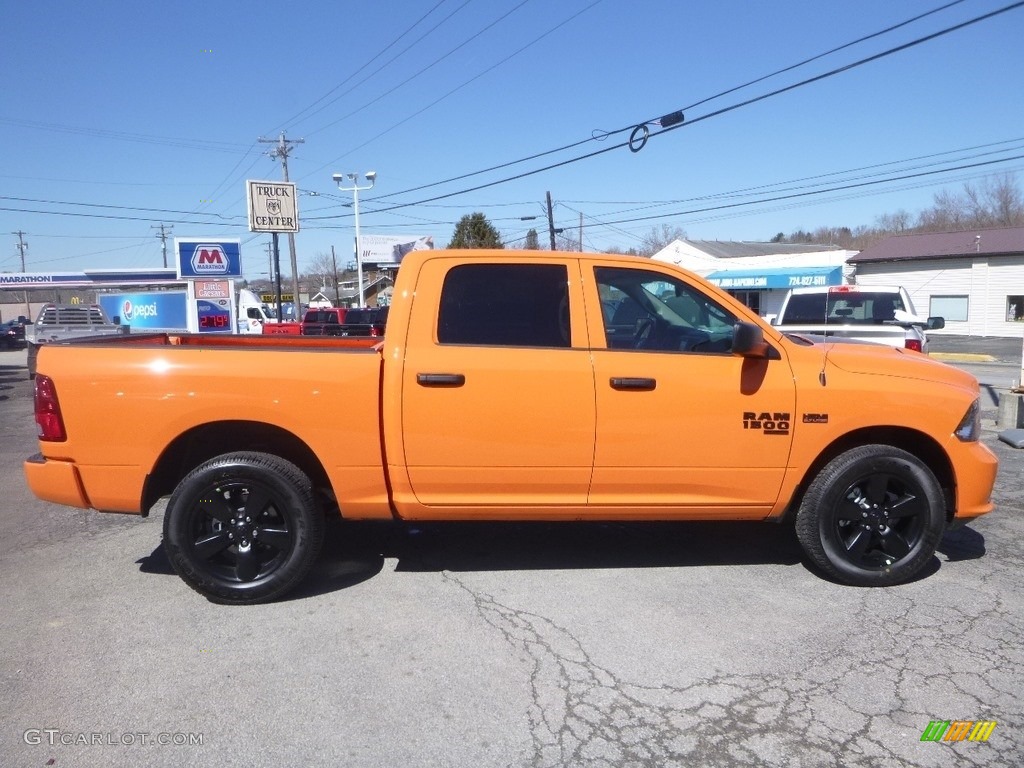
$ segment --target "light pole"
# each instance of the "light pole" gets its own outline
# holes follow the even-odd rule
[[[358,307],[365,307],[363,288],[362,253],[361,248],[359,222],[358,191],[371,189],[375,185],[376,171],[367,171],[365,175],[368,185],[358,186],[359,173],[333,174],[332,178],[341,191],[352,191],[353,199],[355,230],[355,242],[358,289]],[[342,185],[346,177],[350,183],[349,187]]]

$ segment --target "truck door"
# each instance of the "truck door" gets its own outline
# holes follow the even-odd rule
[[[491,505],[496,516],[507,516],[520,507],[528,518],[529,509],[547,505],[585,506],[592,470],[595,422],[594,379],[586,332],[579,267],[575,260],[536,258],[520,264],[462,257],[426,261],[418,278],[410,316],[402,380],[402,435],[408,480],[417,503],[435,508],[446,507],[445,516],[481,517]]]
[[[796,391],[786,359],[746,360],[729,352],[735,315],[721,302],[671,271],[609,263],[605,266],[587,264],[584,273],[586,296],[599,296],[603,312],[589,313],[594,349],[597,424],[594,477],[589,497],[591,507],[621,507],[628,516],[628,509],[659,507],[669,516],[712,518],[763,518],[777,499],[790,452]]]

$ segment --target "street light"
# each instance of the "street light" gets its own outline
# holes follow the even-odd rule
[[[353,195],[353,200],[355,227],[355,240],[358,290],[358,304],[360,308],[365,307],[363,288],[362,253],[361,248],[359,222],[358,191],[373,188],[377,175],[375,171],[369,171],[364,174],[369,185],[358,186],[359,173],[333,174],[332,178],[341,191],[351,191]],[[346,177],[350,182],[350,186],[342,186]]]

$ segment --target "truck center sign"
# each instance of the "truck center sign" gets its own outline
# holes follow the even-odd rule
[[[251,232],[263,232],[294,233],[299,231],[297,204],[297,192],[295,184],[286,182],[248,180],[247,185],[249,228]]]

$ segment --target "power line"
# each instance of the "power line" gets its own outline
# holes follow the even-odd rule
[[[758,204],[789,200],[839,191],[862,188],[882,184],[962,170],[985,167],[1005,162],[1024,159],[1024,153],[1011,157],[977,162],[951,168],[937,169],[884,179],[878,179],[834,186],[828,189],[798,192],[753,200],[731,203],[685,211],[616,220],[606,223],[614,225],[690,215],[700,213],[723,210]]]
[[[831,49],[742,84],[717,93],[684,107],[680,111],[685,112],[696,107],[798,68],[843,50],[886,34],[959,4],[966,0],[955,0],[946,4],[875,32]],[[597,131],[589,137],[554,149],[547,150],[480,170],[400,191],[378,196],[376,200],[385,199],[473,177],[572,149],[592,141],[602,141],[609,137],[633,130],[637,124],[630,125],[610,131]],[[663,118],[653,118],[640,124],[652,124]]]
[[[352,91],[356,87],[364,83],[375,75],[410,51],[415,50],[415,45],[450,19],[473,0],[467,0],[426,33],[406,47],[380,67],[354,86],[317,109],[313,109],[318,104],[326,99],[391,49],[402,39],[447,1],[440,0],[436,4],[415,22],[360,67],[325,94],[281,124],[274,132],[280,131],[298,119],[306,120],[321,111]]]
[[[349,118],[363,111],[392,93],[398,90],[427,72],[439,64],[510,16],[532,0],[521,0],[517,5],[484,27],[468,37],[456,46],[410,76],[353,111],[314,130],[307,132],[307,135],[315,134]],[[466,5],[471,0],[467,0],[456,12]]]
[[[116,140],[150,144],[205,151],[212,151],[234,153],[243,145],[227,142],[186,138],[157,136],[102,129],[6,118],[0,118],[0,124],[5,124],[31,128],[35,130],[43,130],[96,137]]]
[[[629,140],[579,156],[483,184],[413,202],[397,204],[377,212],[386,212],[462,195],[521,179],[598,156],[628,146],[634,151],[639,151],[649,138],[654,138],[736,110],[829,78],[933,40],[1024,6],[1024,0],[1020,1],[960,23],[828,71],[714,111],[664,128],[659,132],[651,134],[644,133],[642,142],[638,148],[632,135]],[[647,123],[638,123],[634,130],[644,127]]]
[[[412,113],[388,128],[316,169],[303,178],[321,171],[352,153],[370,144],[435,106],[450,96],[474,82],[528,49],[603,1],[604,0],[594,0],[590,4],[540,35],[528,43],[486,69],[452,89],[420,109]],[[390,197],[390,195],[380,197]]]

